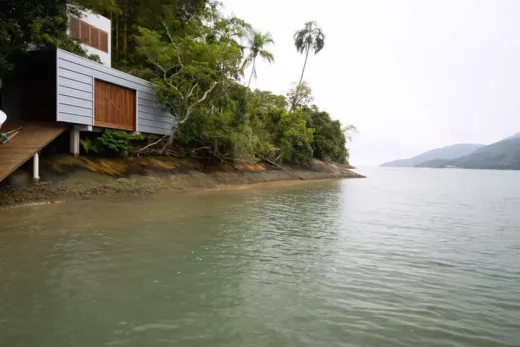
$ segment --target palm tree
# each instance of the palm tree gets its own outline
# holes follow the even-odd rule
[[[303,29],[297,31],[294,36],[294,41],[297,51],[301,54],[305,53],[305,62],[302,71],[300,80],[297,86],[297,88],[302,84],[303,78],[310,50],[312,49],[316,55],[318,53],[324,48],[325,42],[325,36],[321,29],[315,21],[310,21],[306,23]]]
[[[274,44],[274,40],[272,38],[270,33],[263,34],[254,30],[253,29],[247,39],[247,47],[249,50],[249,54],[245,59],[243,64],[243,68],[245,68],[252,64],[252,69],[248,84],[248,93],[253,75],[256,79],[257,76],[256,67],[256,60],[258,56],[266,60],[270,63],[274,62],[274,54],[265,49],[269,44]]]

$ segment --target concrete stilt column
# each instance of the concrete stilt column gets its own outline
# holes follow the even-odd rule
[[[80,152],[80,131],[75,126],[70,132],[70,152],[75,156],[79,156]]]
[[[33,160],[33,180],[37,181],[40,179],[39,174],[39,154],[37,151],[34,155]]]

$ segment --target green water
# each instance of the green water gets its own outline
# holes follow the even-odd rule
[[[391,346],[520,346],[520,172],[441,170],[372,169],[360,171],[371,178],[182,195],[162,195],[138,199],[97,199],[53,205],[0,210],[0,346],[60,347],[67,346]]]

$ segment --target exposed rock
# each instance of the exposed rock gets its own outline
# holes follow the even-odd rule
[[[61,201],[68,198],[84,198],[96,196],[124,195],[133,196],[144,195],[166,190],[175,191],[184,191],[196,189],[211,189],[232,186],[281,181],[305,179],[310,180],[345,178],[361,178],[362,176],[351,171],[345,166],[317,161],[308,166],[287,166],[288,171],[260,164],[243,164],[209,163],[188,158],[158,157],[140,157],[118,158],[76,157],[65,155],[42,159],[41,172],[42,181],[34,184],[24,185],[3,184],[0,188],[1,195],[0,206],[9,206],[28,203]],[[15,174],[20,177],[31,177],[20,172]]]

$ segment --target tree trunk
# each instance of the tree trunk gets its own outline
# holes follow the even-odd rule
[[[120,16],[121,15],[117,14],[116,21],[115,34],[116,38],[115,51],[115,57],[117,64],[116,66],[119,67],[119,20]]]
[[[111,27],[110,30],[110,39],[111,39],[108,43],[111,52],[115,51],[114,50],[113,46],[113,42],[114,32],[113,27]],[[110,15],[110,19],[111,23],[114,23],[114,14],[111,10]],[[115,60],[114,55],[113,53],[111,56],[111,64],[113,65]]]
[[[167,149],[171,148],[175,140],[177,134],[178,128],[177,126],[175,129],[172,129],[167,141],[163,147],[160,152],[162,155]]]
[[[300,80],[295,90],[295,94],[291,103],[292,103],[291,107],[291,111],[295,111],[294,110],[296,106],[296,103],[299,89],[303,81],[304,71],[305,73],[306,65],[308,60],[308,56],[310,51],[310,46],[307,47],[307,48],[305,60],[301,75]]]
[[[306,57],[305,60],[301,75],[301,77],[297,87],[299,87],[302,83],[304,74],[306,67],[307,62],[309,53],[310,51],[310,47],[311,46],[307,47]]]
[[[126,1],[125,4],[124,16],[123,31],[123,50],[125,65],[124,63],[126,69],[127,62],[127,58],[128,38],[128,1]]]
[[[250,86],[255,70],[256,56],[253,61],[253,64],[251,73],[247,87],[246,94],[246,102],[248,99],[250,90]]]
[[[256,58],[254,58],[253,63],[251,74],[249,80],[247,88],[248,87],[249,89],[252,80],[255,69]]]

